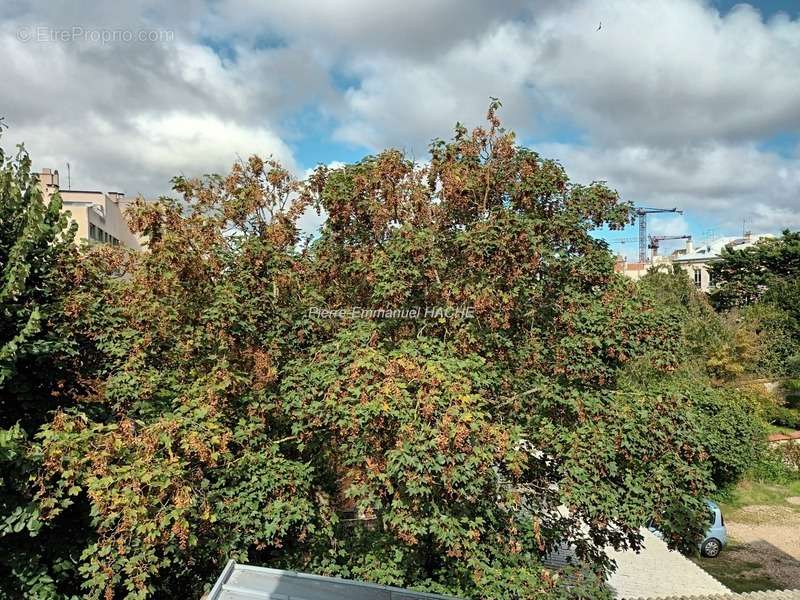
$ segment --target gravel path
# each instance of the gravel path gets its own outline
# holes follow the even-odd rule
[[[702,596],[730,593],[728,589],[702,569],[678,552],[669,550],[665,543],[643,527],[641,531],[644,539],[644,545],[640,554],[632,551],[618,552],[608,549],[607,554],[617,562],[618,570],[607,578],[609,586],[617,598],[656,598]]]
[[[738,511],[726,521],[727,532],[733,539],[742,544],[736,551],[743,559],[759,564],[773,580],[788,589],[800,589],[800,514],[788,508],[769,506],[748,506]]]

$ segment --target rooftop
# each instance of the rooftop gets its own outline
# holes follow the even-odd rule
[[[685,254],[676,254],[672,257],[675,262],[713,259],[719,256],[725,247],[730,247],[736,249],[742,249],[750,246],[762,239],[775,237],[770,234],[760,234],[743,237],[734,237],[728,236],[718,238],[710,242],[695,248],[693,252]]]
[[[335,600],[458,600],[453,597],[412,591],[406,589],[337,578],[238,564],[231,559],[208,595],[206,600]]]

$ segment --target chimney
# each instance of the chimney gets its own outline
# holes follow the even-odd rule
[[[694,249],[693,248],[693,244],[691,236],[686,239],[686,253],[687,255],[693,253]]]
[[[626,260],[624,256],[618,254],[615,258],[614,272],[619,273],[624,273],[626,269]]]
[[[47,189],[51,187],[59,188],[59,176],[57,170],[53,171],[49,168],[43,168],[38,175],[39,180],[44,189]]]

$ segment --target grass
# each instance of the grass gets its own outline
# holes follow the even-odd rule
[[[763,571],[759,563],[746,560],[737,555],[738,544],[731,542],[716,559],[696,557],[691,560],[723,584],[734,592],[739,593],[782,589],[782,586]]]
[[[690,559],[735,593],[783,589],[787,587],[779,571],[773,571],[775,557],[750,545],[732,540],[729,535],[727,546],[717,558],[712,559],[700,557]],[[743,480],[733,489],[727,490],[719,500],[724,516],[728,522],[746,523],[766,519],[772,522],[788,515],[787,510],[800,512],[800,505],[789,503],[787,499],[793,497],[800,497],[800,480],[795,479],[786,483],[770,483],[752,480]],[[774,507],[774,510],[762,509],[752,512],[745,509],[755,506]]]
[[[787,498],[800,496],[800,480],[795,480],[785,484],[765,483],[747,480],[743,480],[732,490],[726,492],[725,496],[719,500],[725,516],[732,517],[743,507],[755,505],[776,506],[787,508],[800,512],[800,505],[792,504],[786,501]]]
[[[766,430],[768,434],[776,433],[787,434],[796,433],[797,431],[796,429],[779,425],[771,424],[767,424]]]

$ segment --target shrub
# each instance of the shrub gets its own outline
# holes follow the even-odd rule
[[[784,444],[775,448],[771,448],[760,454],[758,459],[752,466],[747,473],[746,478],[760,482],[780,484],[785,484],[800,478],[800,473],[794,468],[792,468],[792,463],[796,464],[797,458],[796,454],[798,446],[796,445],[788,451],[784,450]]]
[[[795,478],[800,479],[800,444],[794,443],[788,443],[786,444],[782,444],[778,449],[782,459],[793,471]]]

